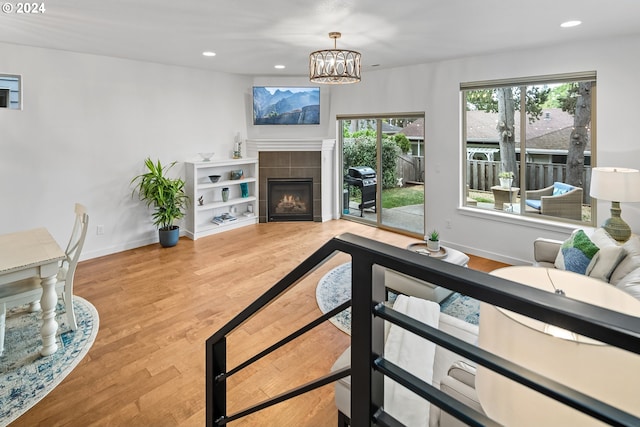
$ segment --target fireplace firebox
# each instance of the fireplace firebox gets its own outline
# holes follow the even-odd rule
[[[312,178],[269,178],[267,181],[267,191],[268,221],[313,221],[313,182]]]

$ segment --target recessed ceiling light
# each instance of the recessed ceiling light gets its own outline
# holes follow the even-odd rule
[[[210,57],[216,56],[216,53],[211,51],[204,51],[202,54],[203,56]]]
[[[274,68],[279,69],[284,69],[286,68],[285,65],[275,65]]]
[[[581,24],[583,22],[576,20],[571,20],[573,21],[569,21],[563,22],[560,26],[563,28],[568,28],[577,26]]]

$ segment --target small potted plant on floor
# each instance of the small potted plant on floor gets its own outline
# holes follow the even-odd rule
[[[147,203],[148,207],[153,205],[154,209],[152,216],[153,224],[157,226],[159,231],[159,239],[162,246],[167,247],[175,246],[179,238],[179,226],[174,225],[174,221],[184,217],[184,210],[189,200],[184,191],[185,182],[179,178],[168,178],[165,173],[174,166],[176,162],[163,166],[159,160],[155,163],[148,157],[145,162],[147,172],[134,177],[130,183],[135,185],[133,192],[138,191],[139,198]]]
[[[500,181],[501,187],[506,188],[511,188],[512,183],[514,176],[513,172],[509,171],[503,171],[498,174],[498,176]]]
[[[427,248],[428,250],[436,252],[440,250],[439,236],[439,232],[437,230],[433,230],[428,236],[427,242]]]

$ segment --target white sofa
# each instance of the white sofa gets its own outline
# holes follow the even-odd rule
[[[433,362],[433,376],[432,385],[482,413],[482,410],[475,392],[475,368],[473,363],[450,351],[437,345]],[[439,329],[469,343],[477,344],[478,326],[463,321],[443,313],[439,313]],[[351,386],[350,377],[346,377],[336,382],[335,389],[335,399],[337,408],[340,414],[338,424],[343,427],[350,417],[350,398]],[[429,427],[457,427],[465,425],[434,405],[431,405],[429,420]],[[349,347],[336,361],[332,367],[332,371],[351,365],[351,352]]]
[[[610,259],[611,264],[604,273],[600,268],[600,273],[598,278],[640,299],[640,236],[633,234],[629,240],[622,244],[616,242],[611,239],[605,244],[621,246],[623,250],[622,256],[612,261]],[[535,261],[534,265],[544,267],[555,268],[559,266],[557,260],[563,241],[544,238],[539,238],[534,241],[534,257]],[[603,238],[604,230],[600,228],[588,234],[597,245],[601,246]],[[602,261],[602,260],[596,260],[596,265]],[[605,252],[601,249],[604,260]]]

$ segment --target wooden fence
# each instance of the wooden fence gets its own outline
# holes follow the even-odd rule
[[[396,175],[398,178],[402,178],[402,183],[413,182],[424,182],[424,173],[423,156],[417,156],[402,154],[397,156]]]
[[[540,189],[553,185],[554,182],[565,182],[566,174],[566,164],[541,163],[526,163],[526,190]],[[466,173],[469,189],[481,191],[491,191],[491,187],[499,184],[498,174],[500,171],[500,162],[480,160],[468,160]],[[583,171],[583,203],[590,204],[590,198],[589,194],[591,174],[591,166],[586,166]],[[519,175],[520,162],[517,162],[518,171],[513,172]]]

